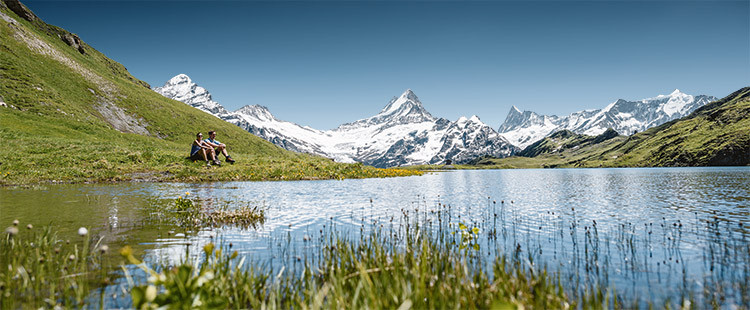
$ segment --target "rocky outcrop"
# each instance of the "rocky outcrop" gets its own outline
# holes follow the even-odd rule
[[[30,10],[18,0],[2,0],[3,3],[12,11],[22,18],[30,22],[38,20],[38,17]]]
[[[72,47],[82,54],[86,54],[85,49],[81,40],[77,35],[71,33],[67,33],[62,35],[61,34],[61,39],[68,45]]]

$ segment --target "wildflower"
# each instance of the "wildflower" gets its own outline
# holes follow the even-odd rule
[[[18,226],[20,222],[19,223],[19,219],[18,221],[17,219],[13,221],[13,226]]]
[[[31,224],[29,224],[25,227],[30,230],[33,228],[33,225]]]
[[[84,236],[88,234],[88,232],[87,228],[83,227],[81,227],[78,229],[78,233],[80,236]]]
[[[205,273],[199,277],[196,283],[197,286],[200,287],[205,283],[213,279],[214,277],[214,276],[213,272],[210,271]]]
[[[157,292],[156,286],[150,285],[146,288],[145,294],[145,298],[147,302],[151,302],[151,301],[155,300]]]
[[[109,248],[108,247],[107,245],[102,245],[100,248],[100,252],[103,254],[107,253]]]
[[[213,243],[207,243],[203,248],[203,249],[206,254],[207,255],[211,255],[213,253],[214,247],[215,247]]]
[[[71,261],[74,261],[76,259],[75,255],[71,255],[67,258]]]
[[[6,228],[5,232],[10,235],[13,236],[17,234],[18,234],[18,228],[17,228],[13,226]]]

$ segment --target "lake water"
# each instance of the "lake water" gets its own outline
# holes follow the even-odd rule
[[[287,265],[294,257],[305,254],[310,245],[303,240],[331,230],[353,235],[380,225],[397,229],[399,220],[405,212],[429,216],[429,211],[449,210],[454,226],[460,222],[479,227],[483,232],[494,231],[496,238],[482,238],[480,253],[492,257],[500,254],[521,256],[524,260],[559,271],[563,281],[579,287],[597,283],[616,288],[618,293],[646,301],[675,300],[690,294],[700,300],[721,287],[725,305],[747,305],[747,290],[736,286],[750,280],[750,167],[722,168],[658,168],[503,170],[455,171],[430,173],[423,176],[384,179],[268,182],[174,183],[141,183],[106,185],[46,185],[28,189],[0,188],[0,224],[8,225],[15,219],[38,226],[51,224],[62,231],[63,237],[70,236],[81,226],[88,227],[115,248],[127,244],[132,245],[149,260],[178,262],[187,251],[197,253],[202,245],[218,239],[243,255],[269,262],[269,266]],[[144,207],[153,199],[174,199],[187,193],[203,205],[264,206],[267,221],[261,227],[244,229],[229,227],[187,233],[178,237],[168,231],[180,232],[173,227],[144,223]]]

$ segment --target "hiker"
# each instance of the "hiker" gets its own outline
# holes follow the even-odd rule
[[[196,136],[196,140],[194,140],[191,147],[190,156],[190,160],[205,160],[207,168],[211,166],[211,160],[215,164],[220,165],[220,160],[216,159],[213,147],[206,142],[203,138],[202,133],[198,132]]]
[[[204,141],[214,148],[215,152],[216,159],[218,162],[218,158],[219,154],[223,154],[225,157],[226,162],[231,163],[229,164],[234,164],[235,162],[227,152],[226,145],[216,140],[215,141],[216,133],[214,130],[208,132],[209,134],[209,138]]]

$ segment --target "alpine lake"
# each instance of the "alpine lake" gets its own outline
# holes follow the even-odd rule
[[[93,237],[110,248],[108,267],[116,280],[104,289],[107,307],[127,307],[129,302],[123,270],[133,270],[117,252],[127,244],[141,260],[157,264],[178,264],[188,256],[200,260],[202,246],[211,243],[227,248],[266,268],[291,273],[300,272],[299,260],[315,256],[321,243],[316,241],[332,233],[355,240],[374,231],[395,236],[413,221],[422,223],[421,229],[442,230],[445,236],[459,236],[465,228],[474,229],[475,239],[466,250],[487,266],[499,255],[513,257],[525,264],[545,267],[572,293],[581,288],[597,286],[615,291],[622,298],[639,301],[640,306],[673,302],[679,306],[688,296],[700,305],[712,304],[722,308],[750,308],[750,167],[712,168],[521,169],[517,170],[462,170],[426,173],[422,176],[376,179],[264,182],[83,184],[77,185],[40,185],[29,188],[0,188],[0,224],[7,228],[17,218],[23,231],[28,223],[35,228],[53,226],[61,238],[75,241],[79,227],[87,227]],[[153,204],[173,202],[177,199],[188,199],[205,208],[227,209],[250,207],[262,209],[266,220],[252,225],[220,225],[216,227],[177,225],[169,221],[155,220]],[[143,282],[146,275],[133,271],[134,280]]]

